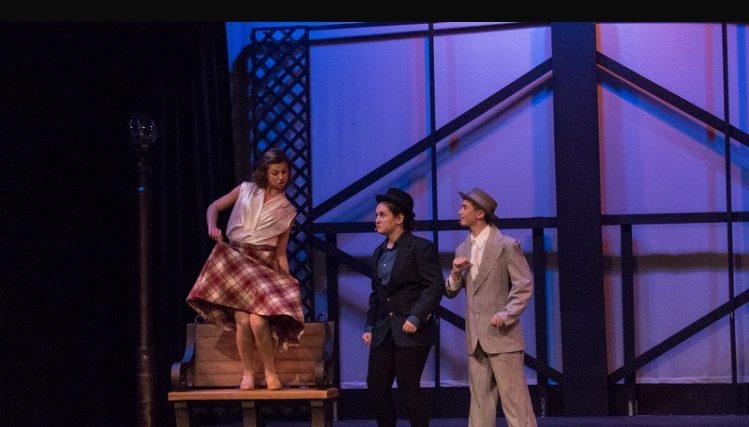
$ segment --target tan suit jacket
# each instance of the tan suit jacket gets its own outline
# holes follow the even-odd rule
[[[519,351],[524,350],[524,339],[519,317],[526,307],[532,295],[533,287],[530,268],[517,240],[508,236],[504,236],[496,227],[492,226],[490,231],[475,281],[471,280],[470,274],[464,274],[458,282],[454,284],[455,290],[446,287],[446,295],[451,298],[456,297],[462,287],[466,289],[467,308],[465,316],[466,324],[466,341],[468,354],[473,354],[479,342],[486,353],[493,354]],[[470,236],[456,248],[455,255],[471,259],[471,241]],[[498,328],[492,326],[490,322],[493,315],[498,312],[503,314],[506,320],[504,327]]]

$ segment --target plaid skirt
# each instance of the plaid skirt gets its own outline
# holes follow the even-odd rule
[[[207,322],[220,326],[227,330],[235,330],[234,311],[239,310],[267,317],[273,338],[275,350],[284,351],[290,343],[298,343],[304,327],[304,318],[302,308],[299,282],[293,277],[278,271],[272,250],[259,250],[251,246],[243,247],[217,242],[207,260],[186,300],[189,305]]]

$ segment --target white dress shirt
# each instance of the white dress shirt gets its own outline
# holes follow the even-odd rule
[[[477,236],[471,236],[471,263],[470,276],[472,281],[475,281],[483,255],[486,242],[490,233],[491,226],[487,225]]]
[[[491,225],[487,225],[477,236],[470,236],[471,242],[471,261],[472,266],[469,273],[473,282],[475,279],[479,269],[480,263],[483,257],[484,249],[490,233]],[[457,290],[457,282],[452,279],[452,274],[449,274],[447,282],[447,288],[452,291]]]

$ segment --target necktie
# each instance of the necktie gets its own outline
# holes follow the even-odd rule
[[[475,240],[472,240],[471,251],[471,263],[470,276],[472,281],[475,281],[478,272],[479,264],[478,266],[479,256],[478,258],[480,248]]]

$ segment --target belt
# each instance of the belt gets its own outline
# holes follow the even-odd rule
[[[269,245],[258,245],[246,243],[231,241],[230,245],[241,248],[249,249],[259,251],[275,251],[276,247]]]

